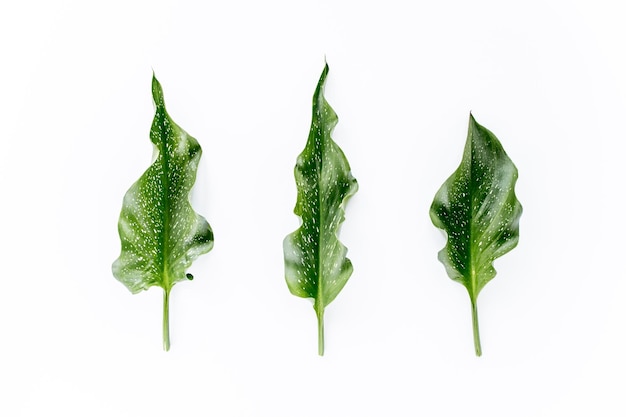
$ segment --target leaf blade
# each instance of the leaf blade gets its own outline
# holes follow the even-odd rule
[[[162,287],[167,298],[171,289],[176,283],[187,279],[186,270],[198,256],[211,250],[213,246],[213,232],[207,221],[193,210],[189,201],[189,194],[195,181],[198,164],[202,153],[199,143],[175,123],[166,111],[162,88],[154,75],[152,81],[152,92],[156,110],[150,132],[150,138],[157,151],[156,159],[125,194],[118,224],[118,231],[122,246],[120,255],[112,265],[112,274],[134,294],[154,286]],[[166,314],[164,310],[164,331]]]
[[[444,266],[449,277],[465,286],[472,302],[472,308],[476,349],[478,356],[480,351],[478,332],[476,301],[479,293],[496,274],[493,264],[494,260],[512,250],[519,242],[519,220],[522,213],[522,207],[515,194],[514,188],[518,177],[517,169],[494,134],[476,122],[474,117],[470,115],[468,135],[461,163],[457,169],[444,183],[436,194],[430,210],[430,217],[435,226],[445,231],[447,235],[447,242],[443,249],[438,253],[438,257]]]
[[[298,157],[294,171],[298,192],[294,213],[300,217],[302,221],[300,228],[285,237],[283,244],[285,263],[285,278],[290,292],[296,296],[315,299],[314,307],[318,317],[318,323],[320,346],[319,352],[323,355],[323,311],[336,297],[345,285],[353,270],[352,262],[346,257],[347,249],[339,240],[337,236],[341,224],[345,217],[345,205],[348,199],[357,192],[358,185],[351,173],[350,166],[343,152],[331,137],[331,133],[337,122],[337,115],[324,98],[323,92],[329,65],[325,65],[313,97],[313,109],[311,128],[305,149]]]

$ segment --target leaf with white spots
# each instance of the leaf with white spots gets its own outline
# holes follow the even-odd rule
[[[211,250],[213,246],[213,232],[207,221],[193,210],[189,201],[189,193],[195,181],[198,164],[202,153],[200,145],[171,119],[166,110],[161,85],[153,75],[152,90],[156,111],[149,136],[157,151],[156,159],[138,181],[133,184],[124,197],[118,228],[121,241],[121,254],[112,267],[113,275],[134,294],[157,285],[164,289],[163,320],[163,335],[164,349],[169,351],[169,295],[172,288],[177,282],[194,279],[186,270],[198,256]]]
[[[313,298],[318,322],[318,353],[323,356],[324,348],[324,311],[326,306],[332,302],[347,282],[353,270],[350,260],[346,258],[347,249],[338,239],[337,234],[344,219],[344,207],[349,197],[355,194],[358,188],[357,182],[351,173],[349,164],[341,149],[331,138],[331,133],[337,122],[337,115],[325,100],[323,93],[325,81],[328,73],[328,65],[325,65],[313,97],[313,111],[311,128],[305,149],[299,156],[294,170],[298,192],[297,201],[294,211],[302,220],[301,227],[284,239],[285,275],[287,284],[292,294],[305,298]]]
[[[430,217],[435,226],[445,231],[447,235],[447,244],[439,253],[438,258],[443,263],[450,278],[462,284],[467,288],[471,301],[475,349],[477,357],[481,355],[481,348],[478,328],[477,305],[477,298],[480,291],[496,274],[493,264],[494,260],[508,252],[517,245],[519,238],[519,221],[522,211],[521,203],[516,198],[514,188],[518,175],[517,169],[505,152],[495,135],[475,121],[474,117],[470,113],[469,130],[461,165],[442,186],[437,193],[430,209]]]

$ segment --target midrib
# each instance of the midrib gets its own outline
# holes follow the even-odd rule
[[[170,167],[169,166],[170,162],[169,155],[167,152],[167,136],[163,142],[162,140],[160,152],[162,157],[163,169],[162,180],[163,188],[163,192],[161,196],[161,201],[163,209],[162,216],[163,230],[161,242],[161,250],[163,254],[163,264],[162,277],[166,291],[168,291],[171,287],[169,272],[169,248],[168,244],[169,240],[170,207],[169,198],[170,179],[169,178]]]
[[[317,208],[316,223],[318,232],[318,236],[316,249],[317,273],[318,284],[317,289],[316,299],[321,308],[324,308],[322,301],[323,291],[322,266],[322,262],[320,254],[320,249],[323,243],[322,240],[323,233],[322,232],[322,207],[323,209],[322,200],[322,188],[321,184],[323,175],[324,164],[325,138],[325,126],[322,126],[322,132],[323,132],[322,139],[319,143],[319,152],[320,154],[316,185],[318,189],[317,196]],[[322,116],[320,112],[320,124],[322,125]]]

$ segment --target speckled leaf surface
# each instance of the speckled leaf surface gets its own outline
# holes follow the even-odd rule
[[[305,149],[298,157],[294,172],[298,191],[297,201],[294,213],[302,218],[301,227],[284,239],[285,272],[286,282],[292,294],[306,298],[313,298],[318,321],[319,354],[323,356],[324,346],[323,320],[325,307],[332,302],[347,282],[353,270],[350,260],[346,257],[347,249],[338,239],[337,234],[344,219],[344,207],[349,197],[356,193],[358,186],[351,173],[349,164],[341,149],[331,138],[331,133],[337,122],[337,116],[325,99],[323,93],[325,81],[328,73],[328,64],[322,73],[313,98],[313,111],[311,129]]]
[[[152,93],[156,111],[150,132],[150,138],[157,151],[156,159],[138,181],[133,184],[124,197],[118,228],[121,244],[121,254],[112,267],[113,275],[134,294],[154,286],[162,287],[164,291],[163,332],[165,349],[169,350],[169,294],[175,283],[193,278],[185,271],[198,256],[211,250],[213,246],[213,233],[207,221],[193,210],[189,201],[189,193],[195,181],[197,168],[202,153],[200,145],[171,119],[166,110],[161,85],[154,76],[152,82]]]
[[[450,278],[462,284],[467,288],[471,301],[476,355],[481,355],[476,302],[479,292],[496,274],[493,264],[494,260],[508,252],[517,245],[519,237],[519,221],[522,211],[521,203],[516,198],[514,188],[518,175],[518,171],[493,133],[477,123],[471,114],[468,134],[461,165],[446,181],[437,193],[430,209],[430,217],[435,226],[445,231],[447,235],[447,245],[438,253],[439,260],[443,263]]]

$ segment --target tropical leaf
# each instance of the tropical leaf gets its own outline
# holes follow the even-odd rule
[[[313,97],[313,111],[311,129],[305,149],[298,157],[294,172],[298,191],[297,201],[294,211],[302,220],[301,227],[284,239],[285,274],[287,284],[292,294],[300,297],[313,298],[318,322],[318,354],[324,355],[324,310],[335,298],[347,282],[353,270],[350,260],[346,258],[347,249],[338,239],[337,234],[344,219],[344,207],[347,201],[358,189],[357,181],[352,177],[349,164],[342,151],[331,137],[331,133],[337,122],[337,115],[325,100],[323,93],[325,81],[328,73],[328,65],[325,65]]]
[[[150,133],[150,138],[158,153],[154,162],[125,195],[118,225],[122,253],[112,266],[113,275],[134,294],[157,285],[164,289],[163,318],[163,341],[165,350],[169,350],[169,295],[172,288],[177,282],[194,278],[186,270],[198,256],[211,250],[213,246],[213,232],[207,221],[193,210],[189,201],[189,193],[195,181],[197,168],[202,153],[200,145],[171,119],[166,110],[161,85],[153,75],[152,92],[156,110]]]
[[[476,122],[470,113],[469,130],[461,165],[446,181],[438,191],[430,209],[430,217],[435,226],[445,231],[447,235],[447,244],[439,253],[438,258],[443,263],[450,278],[462,284],[467,288],[471,301],[475,349],[477,357],[481,355],[477,310],[477,297],[481,290],[496,274],[493,264],[494,260],[508,252],[517,245],[519,237],[519,219],[523,209],[515,195],[514,188],[518,175],[517,169],[505,152],[502,146],[494,134]]]

